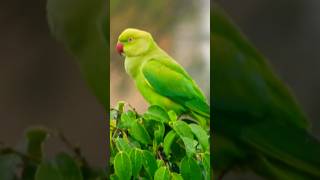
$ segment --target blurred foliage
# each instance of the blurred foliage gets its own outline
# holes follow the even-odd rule
[[[227,16],[221,8],[215,4],[214,8],[211,15],[211,23],[213,23],[211,30],[212,55],[214,76],[215,89],[213,95],[213,109],[214,117],[213,126],[214,134],[213,139],[215,156],[212,160],[215,175],[220,179],[229,172],[238,170],[245,171],[249,170],[266,179],[319,179],[320,175],[320,159],[316,157],[320,154],[320,142],[309,133],[309,122],[290,90],[286,85],[277,75],[269,64],[267,59],[248,41]]]
[[[157,179],[162,180],[177,179],[210,180],[210,166],[209,133],[200,126],[190,119],[184,119],[178,118],[173,111],[167,112],[159,106],[151,105],[144,114],[139,114],[129,105],[124,102],[119,102],[116,108],[111,109],[110,136],[111,155],[110,159],[111,169],[111,179],[129,180],[132,179]]]
[[[59,41],[63,42],[65,46],[77,60],[81,71],[84,77],[94,94],[100,102],[107,109],[109,103],[108,100],[108,82],[109,66],[108,59],[109,61],[108,41],[109,43],[108,22],[109,18],[107,17],[109,8],[107,6],[107,1],[103,0],[93,0],[89,3],[85,0],[48,0],[47,5],[47,12],[48,22],[51,32]]]
[[[55,132],[43,127],[34,127],[26,130],[23,142],[23,146],[16,148],[9,147],[3,144],[0,148],[0,180],[12,180],[16,179],[31,180],[71,180],[94,179],[106,179],[106,172],[104,169],[94,168],[89,165],[84,157],[83,157],[79,147],[75,146],[60,132]],[[49,159],[44,152],[43,146],[48,138],[57,138],[65,144],[65,146],[73,153],[60,152],[53,157]]]

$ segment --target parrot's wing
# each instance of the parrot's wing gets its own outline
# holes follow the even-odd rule
[[[320,177],[320,145],[319,141],[310,135],[303,129],[288,125],[282,125],[273,121],[265,121],[262,123],[256,124],[247,128],[243,129],[241,138],[248,143],[253,147],[257,149],[264,154],[271,158],[287,165],[301,171],[313,176]]]
[[[204,116],[209,117],[210,109],[203,96],[199,89],[195,83],[184,71],[179,65],[172,62],[165,62],[165,60],[159,60],[153,59],[143,64],[142,68],[142,72],[146,80],[153,89],[158,93],[173,100],[173,101],[183,105],[191,110]]]

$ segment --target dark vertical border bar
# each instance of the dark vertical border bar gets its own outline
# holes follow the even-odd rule
[[[213,0],[210,0],[210,161],[211,175],[211,179],[213,179],[213,174],[214,158],[213,160],[214,154],[214,140],[213,135],[214,131],[213,123],[214,119],[213,110],[213,90],[214,86],[213,77],[213,69],[214,69],[213,65],[213,61],[212,56],[213,58],[212,52],[213,54],[213,49],[212,40],[213,40],[211,31],[213,26],[212,18],[213,10]]]
[[[106,66],[108,72],[107,79],[107,88],[108,92],[106,92],[107,94],[108,102],[105,114],[106,114],[106,136],[107,140],[106,141],[107,145],[106,154],[106,165],[107,177],[111,176],[110,175],[110,166],[109,168],[110,162],[109,164],[110,156],[110,137],[109,139],[110,133],[110,110],[109,112],[110,106],[110,0],[105,0],[106,14],[106,25],[105,23],[107,38],[107,47],[108,47],[106,51],[107,57],[107,68]]]

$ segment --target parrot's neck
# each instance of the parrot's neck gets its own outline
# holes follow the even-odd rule
[[[154,54],[159,54],[154,52],[162,51],[161,50],[156,44],[152,44],[152,46],[149,50],[148,53],[143,54],[143,55],[132,57],[126,57],[125,62],[125,69],[128,74],[134,79],[139,75],[142,64],[151,59],[154,58]]]

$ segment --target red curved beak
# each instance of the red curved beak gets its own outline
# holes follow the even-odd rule
[[[121,56],[123,53],[123,44],[122,44],[118,42],[116,46],[117,53],[118,52]]]

